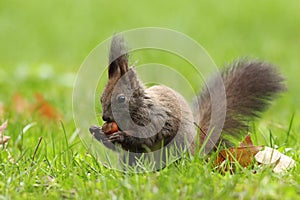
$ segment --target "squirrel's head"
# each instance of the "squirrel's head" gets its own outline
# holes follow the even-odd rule
[[[135,71],[134,67],[128,67],[128,50],[123,37],[115,35],[112,40],[110,50],[109,60],[108,75],[108,81],[103,92],[101,96],[102,112],[102,118],[104,121],[111,122],[116,120],[116,114],[120,118],[124,119],[130,115],[129,111],[131,106],[139,106],[140,103],[142,103],[144,95],[144,86],[139,80]]]

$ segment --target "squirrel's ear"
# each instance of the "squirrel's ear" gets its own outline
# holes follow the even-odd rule
[[[112,39],[110,50],[109,61],[108,76],[109,78],[116,77],[120,77],[125,74],[128,70],[128,49],[123,37],[119,35],[114,35]]]
[[[137,75],[135,68],[135,66],[131,66],[133,67],[129,68],[128,73],[126,75],[127,80],[130,82],[131,86],[131,87],[137,89],[135,88],[141,87],[141,83],[138,78]]]

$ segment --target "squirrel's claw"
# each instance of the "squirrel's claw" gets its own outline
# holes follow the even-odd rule
[[[100,142],[104,144],[107,147],[113,150],[115,150],[114,144],[111,143],[107,135],[105,135],[102,129],[100,128],[102,127],[96,126],[91,126],[89,129],[90,132],[93,136],[95,138]]]
[[[99,127],[94,125],[90,127],[89,130],[92,135],[99,141],[107,140],[107,138],[103,132],[101,128],[102,127]]]
[[[89,130],[91,134],[95,134],[96,132],[101,131],[101,127],[94,125],[92,125],[89,129]]]
[[[112,134],[108,137],[108,141],[112,142],[113,143],[117,142],[120,143],[124,142],[125,138],[125,136],[124,132],[119,131],[117,132],[116,132]]]

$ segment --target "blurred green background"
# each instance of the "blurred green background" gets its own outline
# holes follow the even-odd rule
[[[0,85],[1,89],[0,98],[5,104],[9,104],[11,95],[17,91],[28,95],[37,91],[42,93],[66,115],[68,119],[72,119],[71,106],[72,86],[76,73],[84,59],[95,46],[112,35],[113,33],[135,28],[153,26],[173,29],[184,33],[193,38],[207,50],[219,67],[238,58],[247,56],[269,61],[279,66],[280,70],[286,77],[289,90],[266,115],[268,120],[273,119],[277,122],[285,124],[289,122],[292,115],[296,111],[296,120],[300,121],[298,116],[300,97],[298,86],[300,40],[300,2],[296,0],[287,1],[271,0],[253,2],[249,0],[243,1],[234,0],[230,1],[157,1],[83,1],[79,0],[69,1],[54,0],[50,1],[41,1],[33,0],[23,1],[15,0],[5,1],[1,0],[0,5]]]
[[[228,174],[222,175],[212,172],[211,167],[205,165],[206,161],[183,161],[160,172],[134,175],[117,173],[100,165],[89,155],[76,134],[72,111],[72,96],[74,80],[82,62],[97,45],[117,32],[143,27],[162,27],[176,30],[193,38],[206,49],[218,66],[223,66],[240,57],[249,57],[258,58],[275,64],[286,78],[288,91],[280,97],[256,125],[254,136],[264,137],[255,144],[279,145],[281,152],[287,147],[291,147],[287,153],[299,163],[300,101],[299,83],[300,65],[300,1],[265,0],[261,1],[246,0],[210,1],[199,0],[181,1],[176,0],[170,1],[153,0],[149,1],[130,1],[36,0],[0,0],[0,123],[9,118],[8,130],[4,134],[12,137],[6,148],[0,152],[0,199],[31,199],[40,196],[51,199],[67,199],[71,197],[80,198],[111,199],[150,199],[184,199],[213,198],[266,199],[296,199],[299,195],[299,167],[285,176],[271,173],[254,173],[250,170],[243,170],[232,176]],[[35,93],[41,93],[48,102],[56,108],[63,117],[61,123],[33,116],[29,113],[17,114],[13,96],[18,93],[32,104],[35,100]],[[140,52],[133,58],[145,63],[156,58],[168,63],[187,64],[172,56],[167,57],[159,53],[151,54]],[[38,149],[37,145],[40,137],[44,137]],[[2,116],[1,111],[3,104],[6,110]],[[291,127],[291,118],[295,112],[295,117]],[[9,152],[16,162],[10,160]],[[100,101],[97,106],[100,115]],[[100,95],[100,89],[95,96]]]

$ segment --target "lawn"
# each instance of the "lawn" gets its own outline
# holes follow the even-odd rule
[[[0,199],[174,199],[300,199],[300,138],[300,95],[298,86],[300,69],[299,53],[300,49],[300,2],[296,0],[287,1],[271,0],[254,2],[250,0],[240,1],[233,0],[227,1],[161,1],[155,0],[150,2],[124,1],[73,1],[1,0],[0,8],[0,125],[8,119],[8,126],[4,134],[11,137],[6,147],[0,147]],[[103,167],[84,145],[77,134],[72,111],[72,102],[73,84],[78,71],[84,60],[98,44],[118,32],[141,27],[162,27],[179,31],[191,37],[203,46],[218,66],[222,66],[240,57],[258,58],[275,64],[285,77],[288,90],[277,99],[269,110],[263,115],[261,120],[255,122],[251,131],[255,137],[254,144],[273,146],[296,160],[297,166],[290,171],[280,174],[273,173],[271,169],[259,170],[255,173],[250,169],[240,169],[234,174],[227,173],[223,174],[216,172],[207,160],[196,156],[192,158],[186,157],[160,171],[139,174],[133,173],[124,173]],[[187,64],[175,58],[168,56],[161,52],[140,52],[133,56],[142,63],[154,62],[156,58],[168,64]],[[101,116],[100,102],[96,101],[97,117]],[[40,101],[47,105],[47,114],[40,109]],[[95,99],[100,95],[101,89],[97,89]]]

